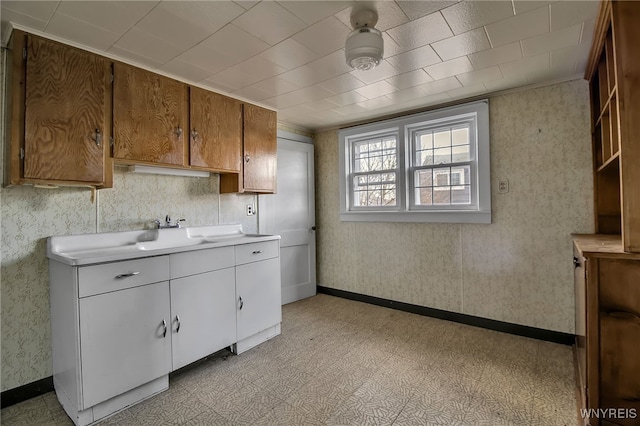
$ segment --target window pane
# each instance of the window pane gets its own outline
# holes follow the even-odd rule
[[[420,187],[433,186],[432,171],[433,170],[419,170],[415,172],[415,185],[416,187]]]
[[[432,205],[433,195],[433,187],[424,187],[422,188],[415,188],[415,201],[416,205]]]
[[[427,150],[425,151],[417,151],[416,154],[416,165],[432,165],[433,163],[433,150]]]
[[[378,172],[364,176],[358,176],[354,178],[354,206],[362,207],[369,206],[396,206],[396,175],[392,173],[379,174]]]
[[[443,147],[447,147],[451,145],[451,133],[449,129],[443,131],[441,130],[434,132],[434,147],[437,148]]]
[[[459,205],[464,204],[469,205],[471,202],[471,189],[470,185],[463,185],[461,186],[453,186],[451,189],[451,204],[457,204]]]
[[[434,149],[434,164],[447,164],[451,162],[451,147],[446,147],[448,148],[444,148]]]
[[[470,166],[466,165],[467,166],[451,167],[451,184],[452,186],[468,184],[470,183]]]
[[[446,205],[451,204],[451,199],[450,195],[451,191],[449,186],[444,187],[434,187],[433,196],[433,205]]]
[[[452,145],[461,145],[468,144],[470,143],[469,138],[469,129],[470,128],[466,127],[465,128],[461,128],[453,129],[452,132]]]
[[[468,145],[458,145],[460,146],[456,146],[452,147],[452,162],[458,162],[469,161],[470,159],[470,146]]]
[[[431,132],[424,134],[420,134],[422,133],[417,134],[416,145],[416,149],[418,150],[431,149],[433,148],[433,137]]]

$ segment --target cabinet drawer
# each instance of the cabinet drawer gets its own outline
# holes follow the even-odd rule
[[[213,271],[234,266],[234,251],[233,246],[225,247],[201,250],[197,250],[173,254],[170,255],[170,263],[171,279]]]
[[[236,265],[244,264],[271,258],[278,257],[279,255],[279,241],[269,241],[247,244],[239,245],[235,247],[235,253]]]
[[[78,267],[79,298],[85,297],[108,292],[125,289],[147,284],[169,280],[169,256],[154,257],[89,266]]]

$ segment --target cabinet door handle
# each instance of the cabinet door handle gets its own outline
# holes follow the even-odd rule
[[[117,275],[115,278],[118,279],[122,279],[138,275],[141,273],[138,271],[134,271],[136,272],[131,272]]]
[[[101,132],[99,128],[96,128],[94,132],[95,132],[95,136],[92,138],[97,146],[100,147],[102,142],[102,136]]]
[[[191,135],[193,142],[197,142],[199,138],[199,134],[197,130],[194,128],[191,133]]]
[[[176,315],[176,320],[177,324],[176,333],[180,333],[179,332],[181,326],[181,324],[180,320],[179,315]]]
[[[175,131],[176,136],[179,138],[182,136],[183,131],[181,127],[182,126],[178,126]]]
[[[163,338],[166,338],[167,330],[167,325],[165,320],[163,319],[162,323],[163,329]]]
[[[255,254],[259,254],[263,253],[263,250],[255,250],[251,253]]]
[[[245,162],[248,163],[249,163],[250,159],[250,157],[247,153],[244,157]]]
[[[580,267],[580,262],[579,258],[578,258],[574,256],[573,259],[573,261],[574,269]]]
[[[243,300],[242,297],[239,297],[239,310],[242,310],[243,306],[244,302],[243,304]]]

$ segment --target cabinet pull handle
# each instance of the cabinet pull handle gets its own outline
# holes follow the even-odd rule
[[[162,323],[163,329],[163,338],[166,338],[167,330],[167,325],[165,320],[163,319]]]
[[[176,320],[177,324],[176,333],[180,333],[179,332],[181,326],[181,324],[180,320],[179,315],[176,315]]]
[[[263,250],[255,250],[251,253],[255,254],[259,254],[263,253]]]
[[[242,310],[243,306],[244,302],[243,304],[243,300],[242,297],[239,297],[239,310]]]
[[[640,322],[640,316],[630,312],[618,311],[610,311],[607,315],[616,319],[626,320],[630,320]]]
[[[191,133],[191,135],[193,142],[197,142],[199,138],[199,134],[197,130],[194,128]]]
[[[175,131],[176,136],[179,138],[182,136],[183,131],[181,127],[179,126],[178,126]]]
[[[246,163],[249,163],[250,159],[250,157],[247,153],[244,157]]]
[[[95,136],[93,137],[92,138],[97,146],[100,147],[102,142],[102,136],[101,132],[99,128],[96,128],[94,132],[95,132]]]
[[[574,256],[573,258],[573,262],[574,268],[575,269],[581,266],[580,263],[580,262],[579,258],[578,258]]]
[[[117,275],[115,278],[118,279],[122,279],[130,277],[137,275],[141,274],[140,273],[139,271],[134,271],[136,272],[131,272]]]

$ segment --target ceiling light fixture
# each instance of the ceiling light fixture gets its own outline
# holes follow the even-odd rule
[[[347,64],[355,69],[365,71],[375,68],[382,60],[384,48],[382,35],[380,31],[374,28],[379,16],[372,10],[362,10],[351,15],[351,23],[354,30],[348,35],[345,46],[345,56]]]

